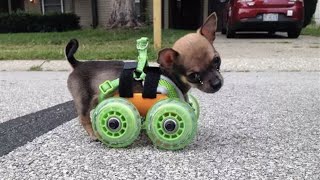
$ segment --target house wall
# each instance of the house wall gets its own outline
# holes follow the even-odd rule
[[[314,16],[316,23],[316,24],[320,25],[320,2],[318,1],[315,14]]]
[[[146,14],[147,13],[146,17],[147,21],[151,22],[152,24],[153,20],[153,0],[147,0],[146,4],[147,8]]]
[[[163,17],[162,21],[163,23],[162,25],[164,29],[168,29],[169,27],[169,15],[170,17],[169,8],[169,1],[171,0],[162,0],[162,15],[163,13],[162,19]],[[152,23],[153,21],[153,0],[147,0],[146,7],[147,5],[147,20]]]
[[[26,12],[35,13],[42,13],[40,0],[34,0],[34,2],[32,3],[28,0],[26,1],[24,1],[24,5],[25,9]]]
[[[64,0],[64,12],[69,13],[73,13],[77,14],[80,18],[80,25],[83,27],[91,27],[92,23],[91,1],[89,0]],[[107,23],[112,11],[112,1],[108,0],[97,0],[98,16],[98,22],[99,26],[106,27]],[[28,0],[24,1],[25,5],[25,11],[30,12],[38,13],[42,13],[40,0],[36,0],[32,3]],[[171,0],[164,0],[162,1],[163,11],[163,24],[164,28],[168,28],[169,26],[169,1]],[[147,11],[146,18],[147,22],[153,22],[153,0],[146,0],[146,6]]]
[[[203,22],[205,22],[205,21],[208,16],[208,11],[209,7],[208,0],[203,0]]]
[[[73,7],[74,5],[74,13],[76,13],[80,18],[80,25],[83,27],[91,27],[92,23],[92,12],[91,1],[89,0],[74,0]],[[98,25],[102,27],[106,27],[107,25],[107,23],[112,11],[112,1],[108,0],[97,0],[98,21]]]
[[[74,13],[78,15],[80,18],[80,25],[83,27],[91,27],[92,23],[92,14],[91,9],[92,11],[91,5],[91,1],[87,0],[75,0],[74,3]]]
[[[108,0],[98,0],[98,22],[99,26],[105,27],[107,26],[108,20],[111,14],[112,10],[112,1]]]
[[[89,0],[64,0],[64,12],[67,13],[73,13],[77,14],[80,18],[80,25],[83,27],[90,27],[92,23],[91,3],[91,1]],[[40,0],[34,0],[34,2],[32,3],[28,0],[26,1],[24,1],[25,10],[26,12],[37,13],[42,13]],[[105,0],[101,0],[99,1],[106,2],[106,0]],[[101,15],[102,16],[103,12],[99,12]]]
[[[32,3],[28,0],[26,1],[24,1],[24,5],[25,9],[26,12],[37,13],[42,13],[41,0],[34,0],[34,2]],[[73,12],[73,0],[64,0],[64,12],[69,13]]]
[[[74,0],[64,0],[64,12],[67,13],[73,13],[74,12],[73,1]]]
[[[163,0],[162,9],[163,7],[163,27],[164,29],[168,29],[169,27],[169,0]]]

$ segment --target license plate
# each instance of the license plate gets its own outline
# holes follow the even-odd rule
[[[278,14],[263,14],[263,21],[278,21]]]

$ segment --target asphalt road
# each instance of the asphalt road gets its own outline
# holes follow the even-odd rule
[[[0,123],[34,112],[68,101],[72,99],[67,89],[66,84],[66,78],[69,74],[66,72],[23,72],[0,72],[0,93],[1,97],[0,106]]]
[[[77,120],[63,116],[67,122],[62,125],[39,136],[23,145],[0,157],[0,179],[120,179],[320,179],[320,72],[230,72],[223,74],[225,78],[224,87],[216,94],[205,94],[196,90],[191,91],[199,100],[201,108],[201,114],[199,120],[199,132],[193,143],[183,150],[174,152],[155,149],[143,134],[131,147],[124,149],[110,149],[97,142],[91,142]],[[0,134],[4,123],[8,123],[19,117],[31,113],[71,100],[66,88],[66,82],[67,72],[40,72],[8,73],[0,72],[0,98],[1,115]],[[43,122],[53,120],[45,116],[40,116]],[[15,121],[23,123],[24,119],[20,119]],[[45,109],[42,113],[49,112]]]

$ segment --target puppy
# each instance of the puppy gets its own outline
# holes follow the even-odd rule
[[[159,52],[157,62],[159,63],[162,74],[171,79],[180,89],[185,96],[191,87],[197,88],[202,91],[208,93],[215,93],[223,86],[223,79],[219,71],[221,62],[219,54],[213,46],[217,24],[217,17],[215,13],[212,13],[207,19],[203,25],[198,29],[196,33],[191,33],[186,35],[175,42],[172,48],[165,48]],[[91,125],[90,116],[90,112],[97,104],[97,97],[99,93],[99,85],[107,80],[112,80],[118,78],[125,63],[121,61],[93,61],[81,62],[76,60],[73,56],[77,50],[78,46],[78,42],[75,40],[71,40],[66,47],[65,51],[67,58],[73,69],[67,81],[69,90],[73,98],[80,121],[82,125],[92,139],[96,139]],[[134,91],[139,91],[142,89],[135,87]]]

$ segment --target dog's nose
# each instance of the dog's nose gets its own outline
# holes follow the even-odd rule
[[[222,85],[222,82],[220,80],[216,80],[216,81],[210,83],[211,88],[216,89],[220,89]]]

